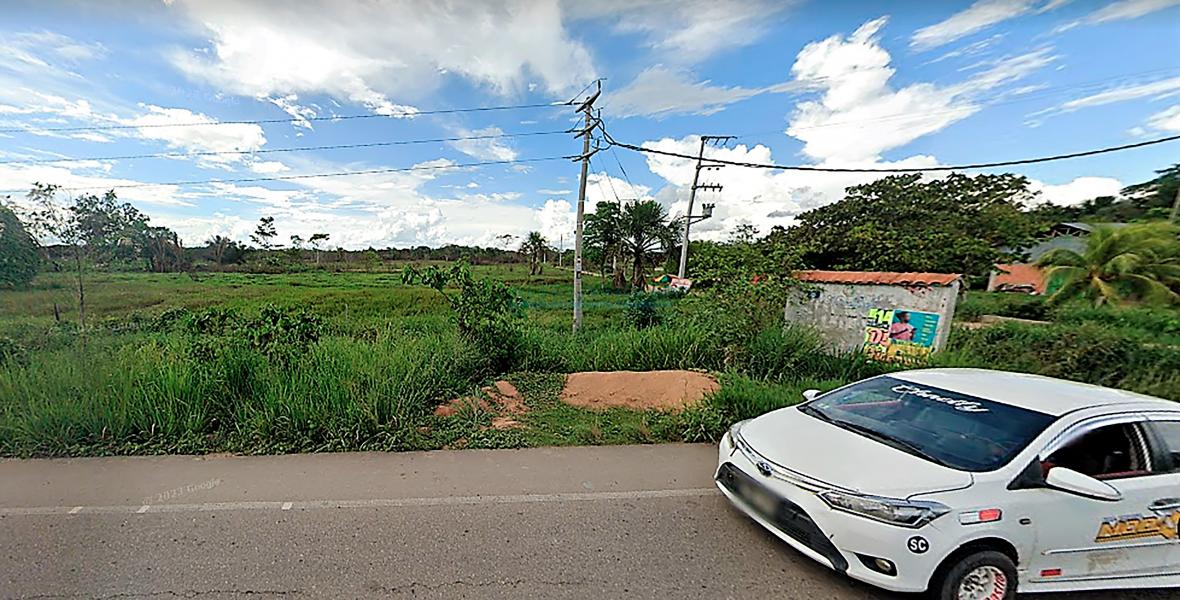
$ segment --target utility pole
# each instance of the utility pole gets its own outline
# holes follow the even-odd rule
[[[1170,216],[1169,222],[1173,224],[1178,224],[1177,217],[1180,216],[1180,185],[1178,185],[1176,194]],[[1180,181],[1177,182],[1180,184]]]
[[[589,164],[591,153],[590,144],[593,130],[596,125],[592,115],[593,103],[601,94],[601,80],[598,80],[596,92],[587,99],[578,109],[584,116],[584,129],[580,134],[583,138],[583,150],[580,158],[582,163],[576,214],[574,270],[573,331],[577,332],[580,328],[582,323],[582,285],[583,227],[585,203]]]
[[[707,169],[719,169],[721,165],[705,165],[703,160],[706,146],[711,142],[723,143],[734,136],[714,136],[704,135],[701,139],[689,201],[684,221],[680,259],[679,263],[678,276],[682,278],[686,275],[690,227],[694,219],[692,212],[694,206],[697,190],[702,189],[710,191],[720,191],[723,186],[716,184],[699,184],[701,171]]]

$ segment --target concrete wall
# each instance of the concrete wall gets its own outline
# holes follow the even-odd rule
[[[939,317],[933,350],[944,347],[949,332],[960,285],[957,281],[949,286],[917,286],[816,283],[806,284],[810,290],[802,293],[786,306],[785,315],[788,322],[798,322],[818,328],[834,347],[845,349],[859,349],[864,345],[869,314],[871,309],[902,310],[937,313]]]

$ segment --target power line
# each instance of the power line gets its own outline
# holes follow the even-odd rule
[[[1038,89],[1011,99],[981,104],[970,104],[945,110],[935,111],[894,113],[873,118],[832,122],[792,128],[796,131],[807,131],[832,127],[867,124],[897,120],[920,119],[958,113],[969,110],[975,110],[1000,106],[1004,106],[1052,97],[1075,90],[1100,90],[1114,87],[1119,82],[1148,74],[1175,71],[1180,67],[1171,67],[1124,74],[1112,78],[1067,84]],[[785,133],[788,126],[777,129],[742,133],[734,136],[738,138],[746,138]]]
[[[769,163],[755,163],[712,158],[705,159],[713,164],[792,171],[848,173],[899,173],[934,172],[981,169],[1048,162],[1104,154],[1180,140],[1180,134],[1141,142],[1072,153],[1025,159],[947,166],[907,168],[851,168],[808,166],[792,166]],[[603,134],[610,144],[641,153],[654,154],[697,161],[698,156],[643,147],[615,140],[603,128]]]
[[[251,150],[155,153],[99,157],[17,160],[0,160],[0,164],[39,164],[155,158],[185,158],[205,156],[232,155],[251,155],[256,154],[366,148],[433,143],[518,137],[569,134],[570,130],[562,130],[492,134],[425,139],[399,140],[380,142],[265,149]]]
[[[610,187],[612,195],[615,197],[616,201],[621,207],[622,201],[615,188],[612,180],[608,173],[604,170],[600,172],[606,179]],[[592,157],[588,158],[590,162],[591,169],[597,170],[593,163]],[[596,182],[600,189],[602,190],[601,179],[600,177]],[[604,194],[605,190],[603,190]]]
[[[409,118],[427,115],[501,111],[568,106],[570,102],[557,102],[445,109],[419,110],[409,110],[393,114],[377,114],[371,113],[348,115],[247,120],[213,121],[170,123],[152,123],[137,125],[76,126],[44,128],[36,128],[36,131],[55,132],[105,131],[116,130],[227,125],[287,123],[295,123],[382,118]],[[29,131],[30,127],[0,128],[0,133],[20,133]]]
[[[608,144],[608,147],[625,180],[631,188],[632,193],[634,193],[636,189],[634,184],[630,179],[622,163],[614,149],[614,146]]]
[[[545,157],[438,165],[418,165],[410,167],[378,169],[295,175],[263,177],[157,182],[78,188],[59,188],[63,191],[77,191],[142,188],[149,187],[198,185],[224,183],[250,183],[274,181],[287,181],[316,178],[382,174],[417,171],[455,169],[500,165],[530,163],[560,160],[565,160],[567,157]],[[23,190],[9,190],[0,192],[6,194],[23,192]]]

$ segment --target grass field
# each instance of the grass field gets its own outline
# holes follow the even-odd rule
[[[811,331],[777,326],[742,333],[693,318],[686,302],[662,297],[657,306],[664,324],[640,330],[627,323],[627,295],[604,290],[597,277],[587,277],[584,330],[572,334],[570,272],[551,269],[534,278],[520,265],[474,268],[475,274],[508,282],[522,301],[519,335],[505,369],[491,367],[485,350],[458,334],[445,299],[430,288],[402,285],[400,273],[196,274],[93,274],[87,282],[88,328],[79,331],[72,279],[64,274],[41,275],[30,290],[0,292],[0,454],[11,456],[230,452],[257,453],[625,443],[715,439],[730,423],[799,401],[804,388],[828,389],[887,369],[858,355],[832,355]],[[1144,340],[1145,330],[1167,328],[1169,314],[1108,311],[1060,313],[1052,326],[1000,326],[977,331],[955,331],[950,349],[934,359],[936,364],[1006,368],[1106,384],[1180,400],[1180,353],[1173,344]],[[679,414],[615,410],[596,414],[557,401],[564,373],[592,370],[648,370],[672,368],[704,369],[718,374],[722,388],[700,405]],[[515,430],[489,429],[492,414],[476,410],[441,419],[431,413],[439,403],[472,393],[499,377],[517,384],[531,410],[519,418],[527,427]],[[993,312],[993,304],[1019,301],[973,294],[966,303]]]

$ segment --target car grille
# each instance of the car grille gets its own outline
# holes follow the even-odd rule
[[[751,476],[729,463],[725,463],[719,469],[716,477],[717,481],[763,518],[788,536],[828,559],[835,569],[842,572],[847,570],[848,562],[823,532],[803,509],[796,504],[775,494]],[[750,500],[754,495],[771,495],[775,500],[775,509],[767,511],[759,508],[758,503]]]

